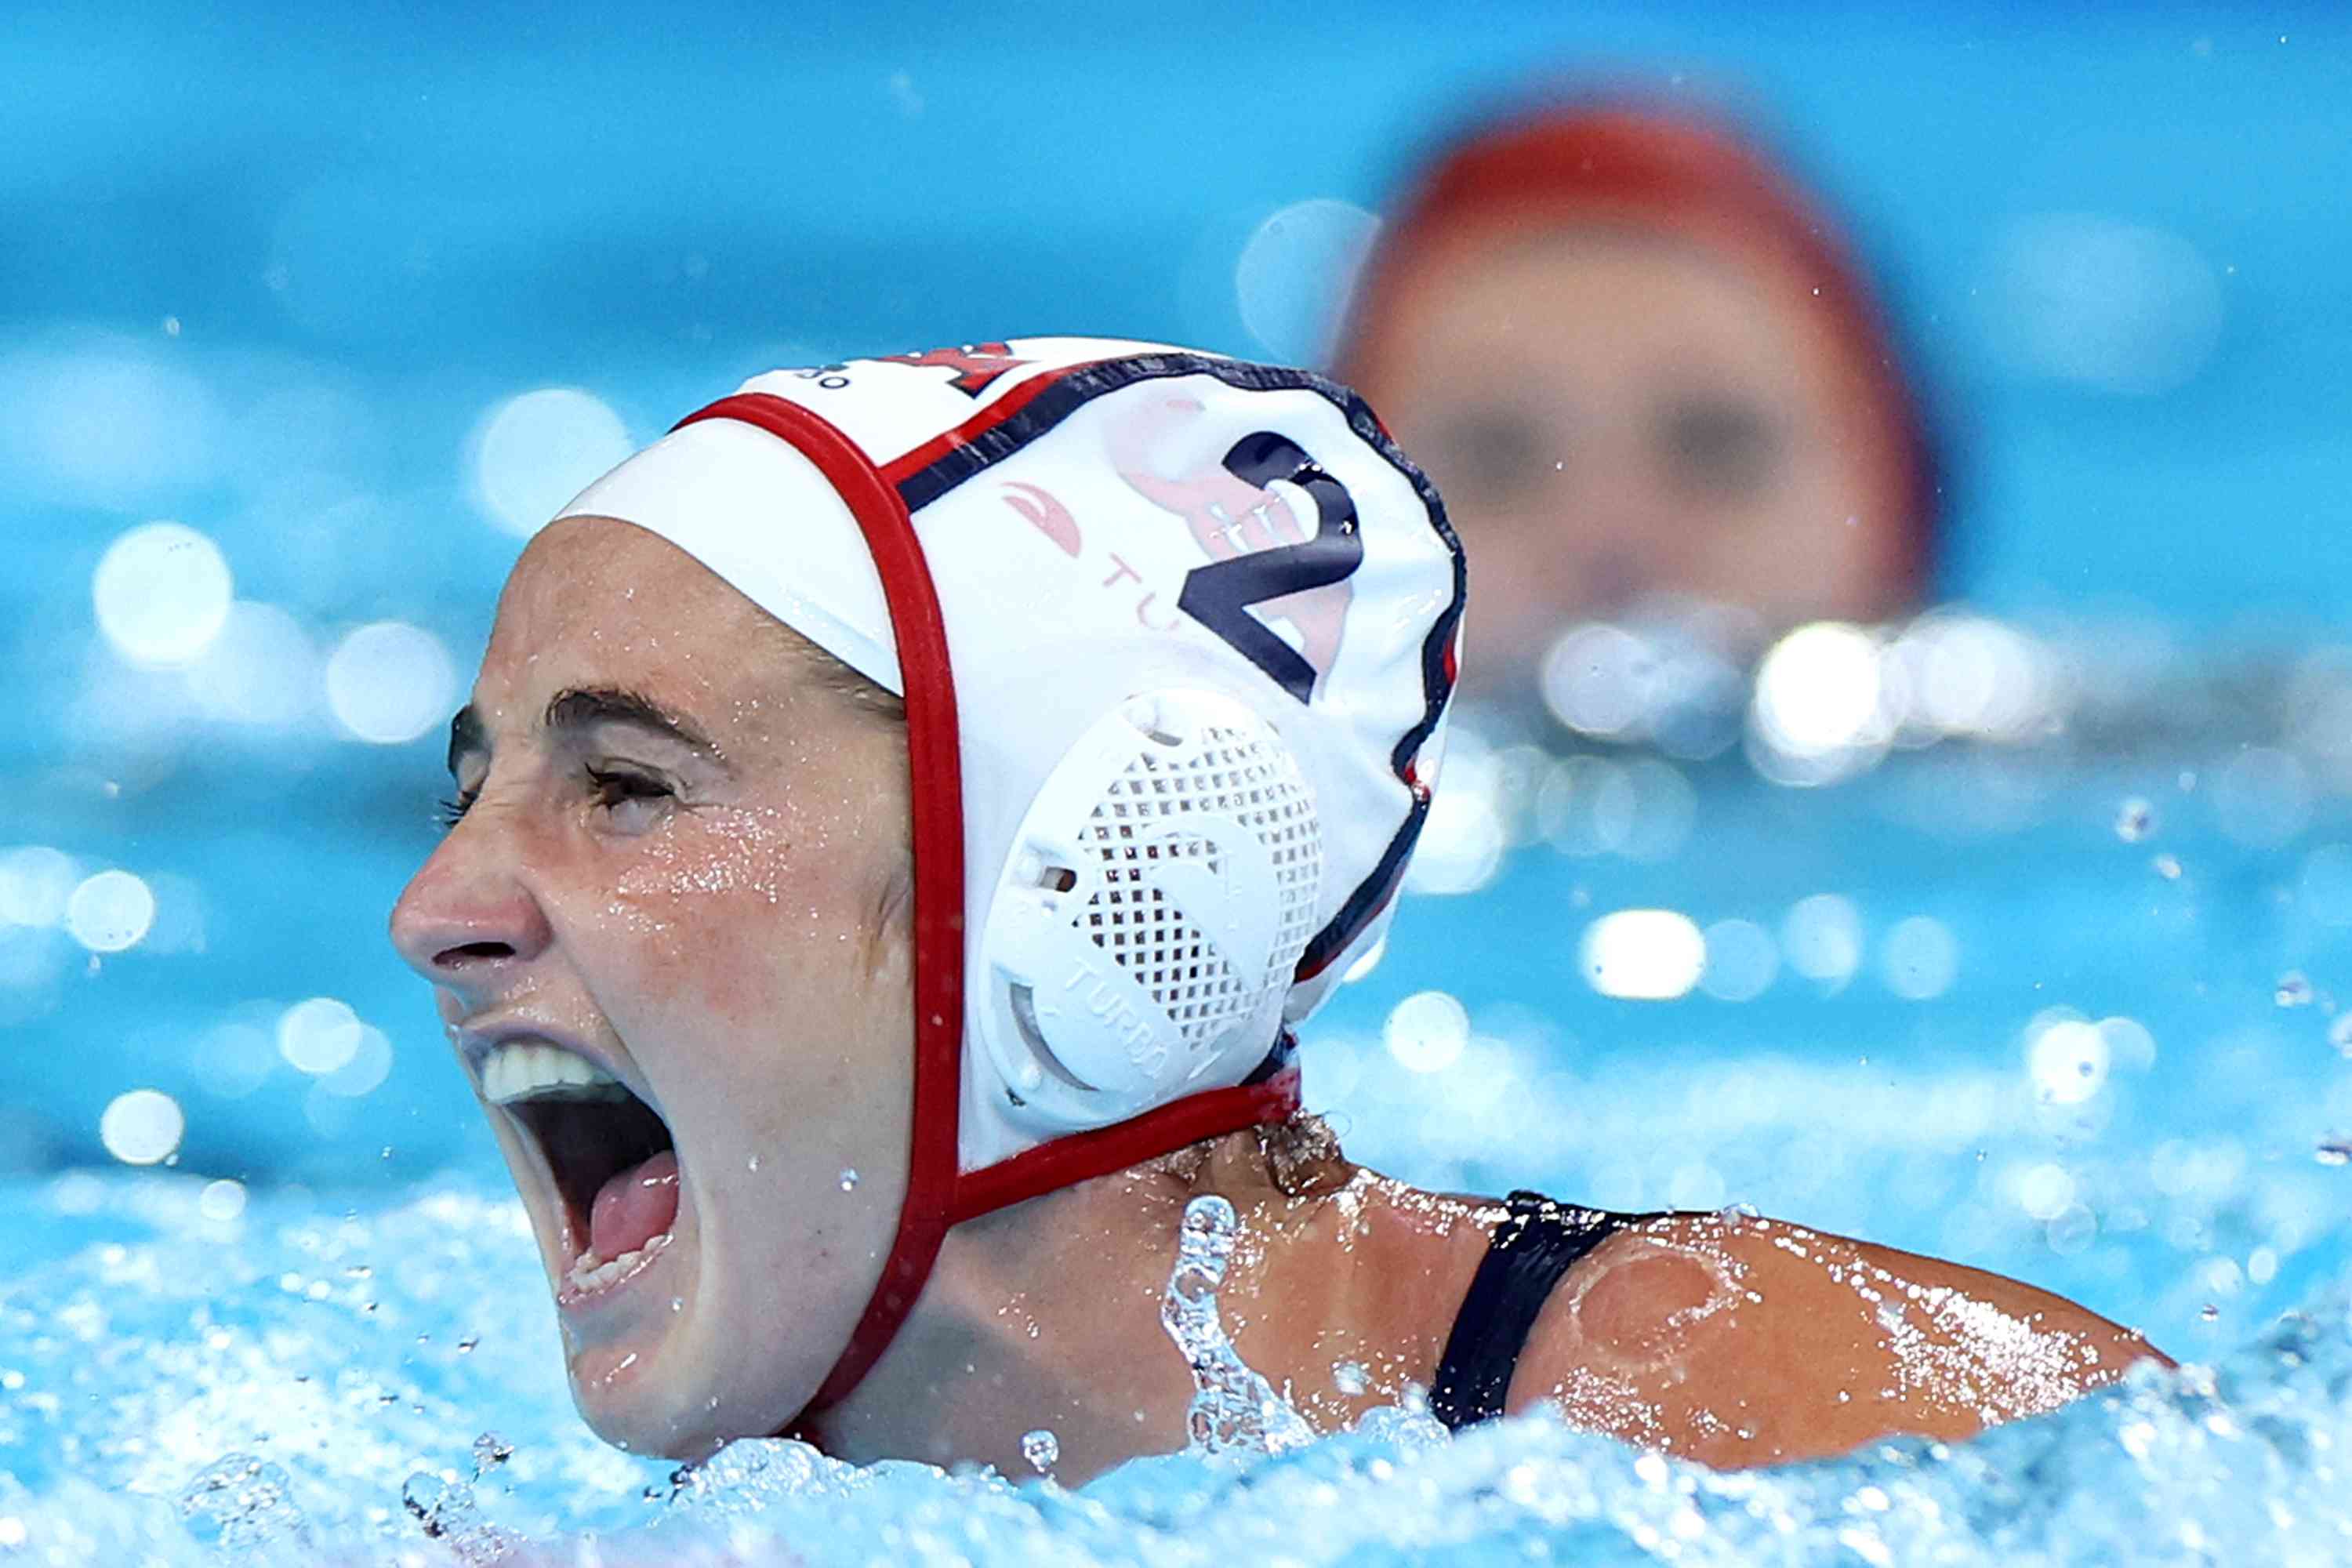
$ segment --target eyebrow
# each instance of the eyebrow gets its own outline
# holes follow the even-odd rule
[[[714,762],[724,760],[718,746],[694,723],[640,693],[623,688],[566,688],[550,700],[540,721],[549,731],[577,731],[600,723],[621,723],[672,741]],[[454,716],[450,729],[448,768],[455,774],[463,757],[489,751],[487,732],[475,707],[469,703]]]

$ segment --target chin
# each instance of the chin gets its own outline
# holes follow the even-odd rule
[[[781,1401],[772,1393],[776,1381],[761,1377],[751,1369],[758,1354],[750,1334],[740,1331],[700,1333],[690,1305],[665,1335],[642,1337],[626,1335],[584,1348],[575,1341],[566,1320],[567,1370],[573,1402],[583,1421],[601,1439],[635,1454],[695,1461],[738,1438],[774,1436],[805,1401]]]
[[[702,1458],[739,1434],[727,1429],[720,1418],[724,1408],[710,1410],[700,1382],[670,1375],[657,1352],[621,1371],[614,1370],[612,1357],[601,1352],[571,1356],[568,1368],[573,1404],[585,1424],[604,1442],[643,1457],[690,1460]]]

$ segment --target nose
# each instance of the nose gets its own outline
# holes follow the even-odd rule
[[[518,871],[520,861],[480,806],[478,812],[453,830],[413,878],[392,910],[391,939],[405,963],[427,981],[477,1001],[507,982],[547,950],[553,936],[545,910]]]

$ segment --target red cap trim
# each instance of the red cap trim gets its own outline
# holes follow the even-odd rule
[[[958,1223],[1182,1149],[1203,1139],[1290,1118],[1300,1107],[1299,1073],[1295,1064],[1257,1083],[1201,1092],[1114,1126],[1067,1135],[961,1178],[950,1221]]]
[[[910,777],[915,1034],[908,1180],[892,1249],[853,1337],[815,1395],[813,1409],[845,1397],[887,1346],[919,1296],[952,1219],[958,1168],[964,935],[964,847],[957,704],[941,610],[911,518],[900,497],[850,437],[811,410],[767,394],[741,394],[717,402],[681,421],[679,427],[713,417],[733,420],[770,432],[808,458],[848,504],[864,534],[883,585],[904,684]]]

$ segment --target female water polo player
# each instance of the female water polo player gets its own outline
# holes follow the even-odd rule
[[[1741,137],[1684,112],[1601,103],[1538,110],[1486,126],[1443,154],[1414,182],[1366,269],[1339,354],[1340,375],[1365,393],[1441,485],[1481,567],[1478,687],[1518,685],[1566,619],[1635,612],[1675,595],[1744,608],[1767,633],[1811,618],[1878,619],[1912,608],[1927,590],[1939,496],[1927,429],[1897,344],[1834,225],[1815,201]]]
[[[1550,1401],[1572,1422],[1724,1466],[1819,1456],[1890,1431],[1952,1436],[2060,1403],[2151,1352],[2134,1336],[2044,1292],[1972,1270],[1738,1215],[1630,1216],[1420,1192],[1353,1166],[1299,1106],[1295,1031],[1383,931],[1436,773],[1463,604],[1464,565],[1436,495],[1351,393],[1312,375],[1146,345],[1045,338],[761,376],[613,471],[531,542],[506,586],[471,701],[452,726],[453,826],[394,912],[396,944],[428,981],[530,1215],[559,1307],[576,1403],[598,1433],[637,1450],[693,1457],[732,1436],[794,1430],[841,1456],[1019,1464],[1023,1433],[1052,1429],[1066,1480],[1181,1443],[1192,1378],[1159,1321],[1184,1205],[1206,1193],[1231,1200],[1242,1228],[1223,1304],[1241,1354],[1325,1430],[1420,1384],[1451,1424]]]

